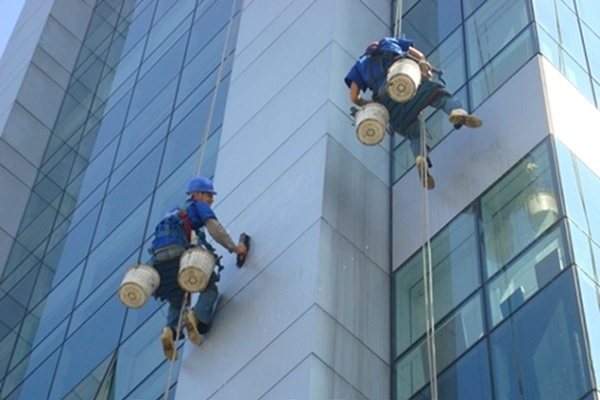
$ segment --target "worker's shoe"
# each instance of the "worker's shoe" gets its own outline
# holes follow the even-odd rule
[[[161,337],[161,342],[163,349],[164,354],[167,359],[174,361],[178,359],[177,349],[174,338],[175,336],[174,332],[172,328],[167,326],[163,329]]]
[[[188,310],[184,317],[184,323],[186,327],[189,340],[194,344],[198,346],[202,343],[201,333],[198,328],[199,323],[195,313],[191,310]]]
[[[417,156],[415,162],[417,170],[418,171],[420,180],[424,188],[431,190],[435,187],[435,182],[433,176],[429,172],[428,163],[425,157],[421,156]]]
[[[464,125],[471,128],[477,128],[483,125],[480,119],[473,115],[468,114],[464,109],[455,109],[451,111],[451,112],[448,118],[450,123],[454,126],[455,129],[458,129]]]

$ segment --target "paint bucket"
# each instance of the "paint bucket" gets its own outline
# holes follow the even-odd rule
[[[539,233],[547,228],[558,220],[558,207],[556,199],[552,193],[545,191],[540,191],[529,196],[527,200],[527,210],[529,222],[534,230]]]
[[[390,98],[395,101],[400,103],[404,103],[412,99],[416,93],[421,82],[421,71],[417,62],[411,59],[403,58],[396,61],[388,70],[386,91]]]
[[[360,142],[368,146],[373,146],[379,144],[384,138],[389,120],[389,112],[384,106],[378,103],[373,102],[367,104],[359,109],[356,114],[355,119],[356,133]]]
[[[180,267],[178,275],[178,280],[179,286],[188,292],[198,292],[205,289],[215,266],[215,260],[213,256],[209,251],[202,247],[195,247],[188,250],[181,256],[180,263]]]
[[[148,265],[139,263],[127,271],[119,289],[119,298],[124,305],[130,308],[139,308],[143,306],[158,287],[160,283],[160,277],[157,271],[152,267]]]

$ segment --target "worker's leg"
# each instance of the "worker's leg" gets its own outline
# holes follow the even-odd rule
[[[219,278],[217,274],[213,273],[206,288],[201,293],[195,305],[191,311],[187,313],[184,320],[188,332],[188,336],[191,342],[197,345],[200,345],[202,340],[200,335],[207,333],[210,329],[213,318],[214,310],[219,295],[217,284]]]
[[[482,126],[482,121],[474,115],[470,115],[463,107],[461,102],[455,96],[451,95],[448,91],[443,88],[441,88],[430,105],[436,108],[443,110],[449,117],[450,122],[457,130],[463,125],[468,127],[475,128]]]

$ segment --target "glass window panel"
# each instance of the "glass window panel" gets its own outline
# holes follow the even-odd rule
[[[468,210],[460,215],[431,241],[434,289],[433,295],[436,321],[440,319],[454,308],[478,287],[480,282],[474,219],[472,211]],[[422,256],[421,251],[396,272],[395,281],[395,355],[401,353],[425,333],[425,319]]]
[[[533,7],[536,23],[546,31],[554,40],[558,40],[559,37],[558,18],[556,14],[557,10],[555,2],[562,0],[533,0]]]
[[[575,60],[580,60],[584,63],[585,57],[581,34],[577,17],[562,1],[557,1],[556,3],[559,26],[559,41]]]
[[[166,135],[168,127],[168,117],[171,111],[173,99],[175,92],[175,84],[172,84],[158,97],[126,128],[121,136],[118,153],[115,162],[118,171],[112,178],[118,180],[122,179],[116,175],[118,175],[128,171],[159,143]]]
[[[461,29],[457,29],[438,47],[427,56],[428,61],[433,65],[443,70],[442,78],[446,83],[446,89],[451,93],[456,92],[466,81],[466,66],[464,58],[464,42]]]
[[[122,222],[125,217],[135,210],[139,210],[141,203],[151,194],[154,187],[159,166],[160,154],[162,147],[157,147],[150,153],[121,181],[107,195],[104,201],[100,217],[96,229],[96,233],[93,242],[95,246],[109,234],[116,226]]]
[[[204,87],[208,87],[211,92],[216,83],[224,44],[226,36],[226,30],[219,33],[191,62],[186,65],[181,74],[181,82],[177,99],[177,104],[179,104],[188,97],[192,93],[196,91],[202,83]],[[196,96],[197,101],[203,97]],[[207,92],[206,90],[201,92],[205,95]]]
[[[16,390],[20,399],[47,399],[58,359],[58,351],[49,358],[23,382],[20,388]]]
[[[402,20],[402,29],[406,37],[414,41],[414,46],[425,54],[428,54],[455,29],[458,27],[462,20],[461,13],[460,0],[448,0],[444,1],[428,0],[421,0],[415,7],[405,14]]]
[[[491,389],[491,383],[489,367],[489,358],[487,350],[487,341],[482,341],[462,357],[457,363],[441,374],[438,378],[438,392],[440,395],[440,399],[449,400],[479,400],[492,398]],[[431,400],[430,386],[427,386],[423,391],[410,400]]]
[[[592,103],[594,102],[594,97],[591,86],[591,80],[589,75],[585,69],[572,57],[564,51],[562,51],[561,70],[570,82],[578,88],[580,92],[586,96],[588,100]]]
[[[111,96],[118,98],[120,98],[119,92],[124,92],[131,88],[135,82],[135,79],[137,75],[137,70],[139,67],[144,51],[145,41],[140,41],[118,64],[116,67],[114,78],[110,78],[112,81],[112,91]]]
[[[5,336],[0,340],[0,375],[5,376],[7,371],[12,352],[16,343],[18,339],[18,335],[15,331],[11,331]]]
[[[474,296],[435,331],[436,365],[438,371],[442,371],[484,335],[483,312],[480,296]],[[428,383],[428,352],[427,343],[424,338],[414,349],[410,351],[399,360],[395,368],[398,399],[407,399]]]
[[[161,18],[152,28],[149,34],[147,43],[146,54],[151,54],[156,51],[156,55],[150,57],[160,57],[162,53],[172,45],[174,40],[176,40],[186,31],[191,27],[192,17],[194,11],[196,0],[180,0],[175,3],[167,2],[174,5],[165,16]],[[157,14],[155,18],[159,17]],[[151,60],[150,65],[153,63]]]
[[[464,16],[466,18],[477,9],[480,5],[486,1],[487,0],[463,0]]]
[[[590,355],[595,381],[600,383],[600,301],[600,286],[583,273],[577,273],[578,277],[581,295],[582,306],[584,315],[585,323],[587,330],[587,338],[589,343]]]
[[[591,236],[595,238],[600,238],[600,207],[597,206],[600,204],[600,179],[584,164],[579,160],[577,160],[577,168],[579,172],[580,184],[580,193],[583,193],[584,204],[588,222],[589,222]]]
[[[562,270],[567,266],[564,246],[562,236],[562,229],[555,229],[519,258],[504,272],[500,274],[489,283],[487,289],[490,323],[492,327],[496,325],[511,314],[541,288],[549,282]]]
[[[154,399],[160,400],[164,398],[165,386],[165,381],[164,377],[171,372],[175,377],[179,375],[179,371],[181,366],[180,362],[174,363],[171,370],[171,363],[164,362],[151,374],[131,393],[122,400]],[[169,400],[174,400],[176,392],[176,381],[171,387],[169,393]]]
[[[114,355],[109,355],[102,363],[97,366],[95,370],[91,373],[65,396],[62,400],[81,400],[86,399],[103,400],[116,399],[112,394],[110,387],[114,378]]]
[[[138,249],[143,240],[143,235],[150,205],[149,198],[137,208],[134,212],[118,225],[111,235],[90,253],[85,269],[84,276],[80,285],[80,291],[78,297],[79,302],[97,288],[101,281],[102,282],[121,265],[123,261]]]
[[[35,346],[46,339],[51,333],[55,331],[58,324],[66,318],[72,310],[79,283],[81,276],[82,269],[81,268],[74,271],[51,291],[44,303],[40,305],[36,311],[41,314],[40,324],[39,324],[33,344]]]
[[[589,231],[583,204],[583,194],[580,189],[579,169],[575,157],[565,145],[559,140],[554,138],[560,177],[562,188],[562,192],[566,209],[565,213],[573,224],[574,223],[586,232],[590,232]]]
[[[150,2],[146,2],[146,4],[142,6],[138,5],[134,8],[134,13],[129,18],[125,18],[122,23],[120,29],[126,37],[122,50],[123,54],[127,54],[148,32],[150,28],[154,10],[154,7],[149,7]]]
[[[468,82],[469,89],[472,102],[471,108],[475,108],[481,104],[491,94],[504,83],[535,55],[537,47],[532,27],[529,27],[516,38],[504,49],[487,65]]]
[[[488,1],[465,21],[465,36],[467,47],[467,58],[470,76],[472,75],[493,58],[503,47],[512,42],[515,38],[527,25],[531,19],[527,0],[507,0],[502,2],[494,1]]]
[[[583,342],[583,336],[573,274],[568,270],[531,300],[511,318],[491,334],[490,338],[494,395],[495,400],[511,400],[519,398],[553,400],[578,399],[591,389],[591,385]]]
[[[157,335],[161,330],[165,322],[165,316],[161,313],[155,313],[152,317],[139,327],[119,348],[119,353],[117,358],[116,375],[120,378],[116,380],[115,393],[115,398],[122,398],[141,382],[160,364],[165,361],[161,347],[156,345],[156,339]],[[179,346],[184,343],[180,340]],[[156,335],[150,333],[156,331]]]
[[[597,278],[597,274],[595,268],[593,247],[591,239],[573,223],[569,223],[570,235],[572,249],[573,251],[574,261],[576,265],[586,271],[591,277]]]
[[[595,28],[598,33],[598,20],[597,16],[600,15],[600,3],[596,0],[575,0],[577,6],[578,14],[580,18],[591,26],[595,27]],[[569,1],[572,2],[572,0]]]
[[[119,265],[106,280],[101,283],[96,285],[91,292],[80,293],[77,300],[78,306],[73,312],[71,317],[71,321],[68,334],[70,335],[75,331],[96,312],[98,308],[104,304],[108,300],[112,300],[118,298],[117,292],[126,270],[136,263],[138,253],[130,256]]]
[[[547,139],[520,162],[508,173],[495,184],[481,199],[482,219],[486,261],[486,267],[487,277],[492,276],[498,269],[526,247],[547,228],[557,221],[560,215],[559,201],[556,194],[553,169],[550,164],[549,143]]]
[[[66,340],[56,372],[51,394],[51,398],[61,398],[67,393],[79,382],[94,370],[98,364],[110,354],[118,344],[123,319],[126,310],[115,297],[94,313],[91,317],[76,333]],[[94,338],[92,343],[89,338]]]
[[[203,5],[199,5],[196,15],[196,19],[193,23],[190,37],[190,41],[188,45],[188,55],[187,60],[194,56],[202,49],[209,44],[218,33],[227,29],[227,24],[230,19],[232,8],[231,0],[225,1],[211,2],[206,12],[201,12],[200,9]],[[221,59],[222,49],[218,53],[217,60]],[[232,35],[231,38],[236,37]],[[203,2],[208,4],[209,2]],[[238,8],[240,3],[238,2]]]
[[[392,159],[393,163],[392,170],[392,180],[394,183],[398,181],[414,164],[415,158],[411,150],[410,146],[410,142],[408,140],[404,140],[401,144],[394,149],[392,153]],[[399,136],[398,134],[393,136]]]
[[[62,344],[66,334],[68,321],[64,320],[61,324],[55,327],[50,331],[41,340],[33,349],[28,361],[27,374],[34,370],[53,352]]]
[[[143,110],[152,99],[165,87],[167,83],[171,81],[180,70],[182,57],[184,56],[186,41],[184,37],[169,49],[165,54],[138,82],[135,88],[128,117],[128,120],[130,120]]]

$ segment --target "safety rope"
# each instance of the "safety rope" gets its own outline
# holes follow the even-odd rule
[[[197,158],[193,176],[199,176],[202,168],[205,151],[211,126],[217,99],[229,50],[229,44],[231,31],[237,0],[233,0],[229,19],[227,25],[226,35],[220,62],[214,90],[208,115],[199,149],[199,153]],[[178,342],[181,335],[181,329],[184,312],[188,305],[189,293],[185,292],[183,297],[183,301],[179,315],[176,332],[175,345],[175,352],[177,352]],[[176,357],[171,358],[163,400],[168,400],[172,378],[173,368]]]
[[[431,400],[438,400],[437,373],[435,337],[435,321],[433,287],[433,267],[430,236],[429,229],[429,200],[427,184],[429,173],[428,153],[425,120],[423,111],[419,113],[420,134],[421,143],[420,155],[423,159],[423,164],[421,174],[421,178],[424,188],[422,192],[422,205],[423,253],[422,259],[424,294],[424,300],[426,327],[426,338]],[[417,168],[422,167],[418,165]]]

